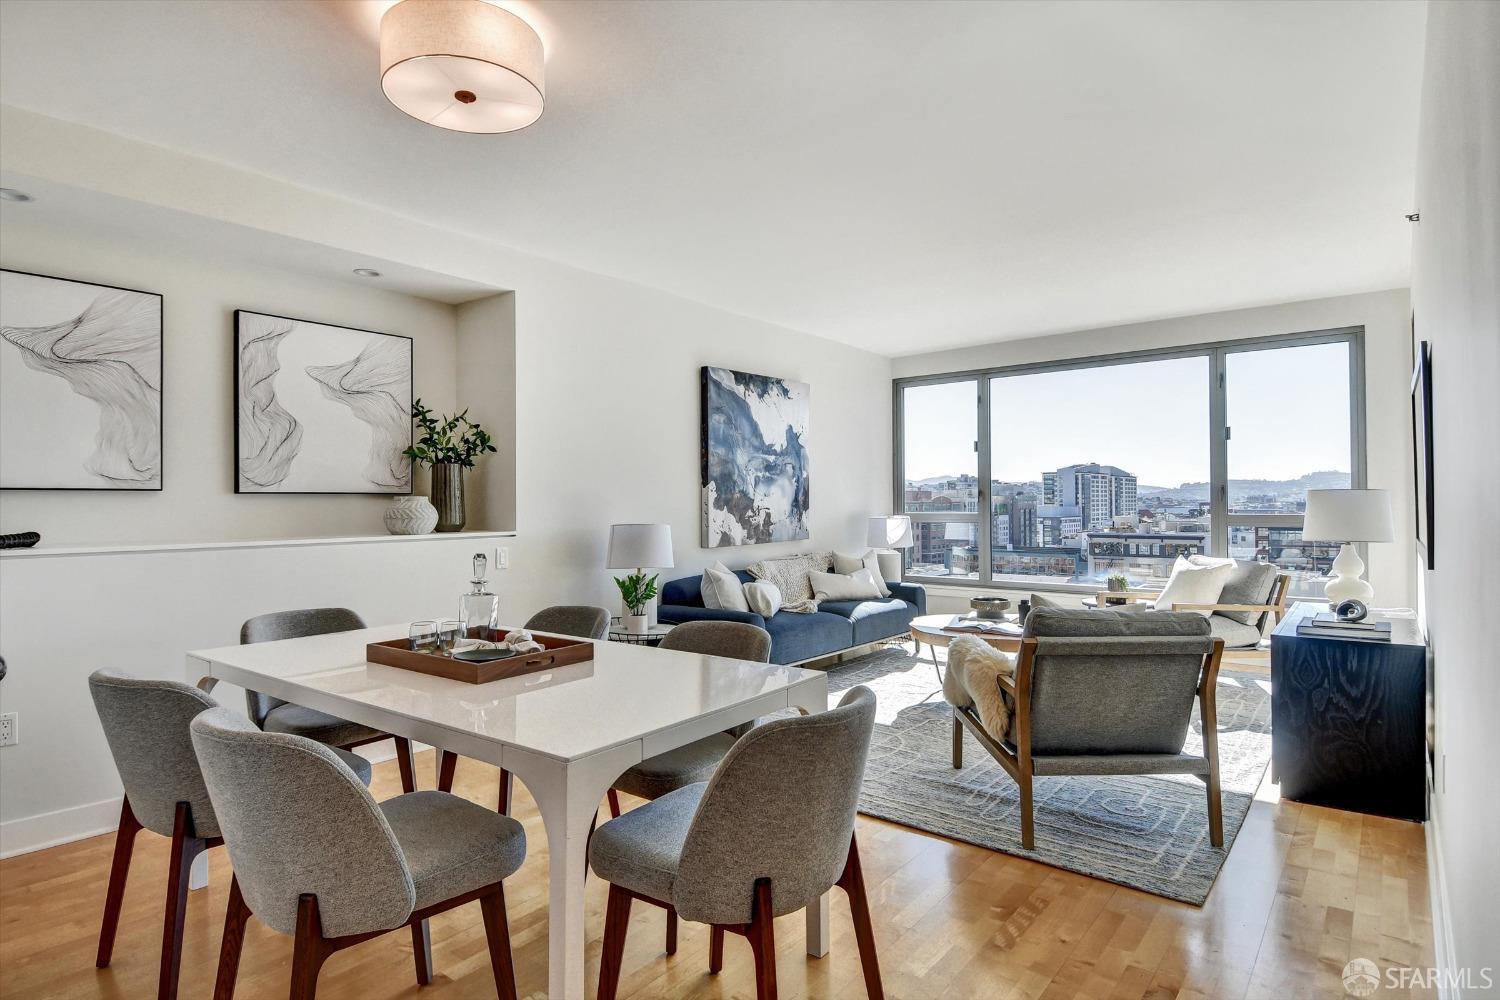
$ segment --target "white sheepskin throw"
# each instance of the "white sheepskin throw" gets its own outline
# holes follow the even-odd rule
[[[997,677],[1015,678],[1015,659],[1013,655],[998,650],[976,637],[964,636],[952,639],[948,647],[947,668],[943,682],[944,697],[950,703],[960,707],[974,706],[985,729],[997,740],[1008,740],[1012,713],[1008,695],[1000,690]]]

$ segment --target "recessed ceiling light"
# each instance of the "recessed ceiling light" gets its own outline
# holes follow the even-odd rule
[[[352,271],[355,275],[367,278],[376,278],[381,277],[381,272],[377,270],[369,268],[357,268]]]
[[[29,202],[33,200],[32,196],[16,189],[8,188],[0,188],[0,200],[15,202]]]

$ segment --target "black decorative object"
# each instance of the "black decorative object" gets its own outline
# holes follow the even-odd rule
[[[1435,521],[1435,487],[1433,461],[1433,436],[1431,367],[1430,344],[1424,340],[1416,345],[1416,360],[1411,384],[1414,455],[1416,534],[1418,548],[1423,554],[1427,570],[1435,569],[1433,537]]]
[[[24,532],[20,533],[0,535],[0,549],[16,549],[33,547],[40,541],[41,535],[36,532]]]
[[[1352,623],[1362,622],[1368,614],[1368,607],[1362,602],[1355,599],[1348,599],[1339,603],[1334,609],[1335,614],[1341,622]]]

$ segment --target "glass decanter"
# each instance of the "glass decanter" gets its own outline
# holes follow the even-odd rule
[[[472,565],[473,569],[472,589],[461,597],[459,617],[463,622],[468,637],[492,642],[499,637],[500,619],[500,607],[498,597],[487,589],[486,571],[487,559],[483,552],[473,555]]]

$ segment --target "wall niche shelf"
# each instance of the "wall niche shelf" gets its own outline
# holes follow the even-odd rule
[[[0,550],[0,560],[158,553],[193,551],[398,543],[407,544],[446,540],[473,540],[516,537],[515,531],[475,531],[422,534],[420,535],[389,535],[336,536],[307,538],[135,543],[112,545],[48,546],[45,540],[33,548]]]

